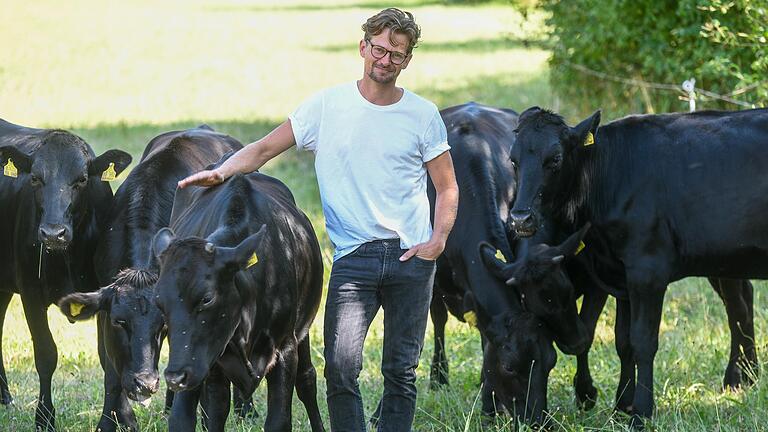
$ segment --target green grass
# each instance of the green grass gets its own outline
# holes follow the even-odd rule
[[[83,136],[99,153],[109,148],[123,148],[138,158],[147,142],[160,132],[206,123],[247,143],[260,137],[285,118],[300,102],[322,87],[359,78],[362,66],[356,50],[362,21],[385,6],[398,5],[413,11],[422,27],[424,40],[399,83],[446,107],[471,100],[521,110],[533,104],[560,109],[573,121],[576,112],[550,92],[546,62],[548,54],[538,41],[542,26],[541,16],[526,24],[509,8],[495,2],[468,7],[426,0],[324,2],[319,0],[271,1],[98,1],[10,0],[3,3],[4,21],[0,29],[0,117],[25,126],[68,128]],[[656,372],[658,412],[653,429],[696,431],[765,429],[768,392],[763,381],[741,393],[722,393],[719,388],[728,353],[728,336],[723,307],[713,292],[698,279],[678,283],[668,292]],[[415,431],[446,431],[513,430],[506,417],[484,422],[478,414],[480,347],[477,333],[451,318],[448,329],[451,386],[439,391],[428,391],[428,368],[432,353],[432,331],[430,327],[418,374],[419,398]],[[54,397],[61,431],[93,431],[100,415],[102,374],[96,353],[94,322],[70,325],[55,308],[49,310],[50,323],[59,349],[59,366],[54,378]],[[613,305],[610,301],[599,327],[590,363],[601,398],[592,413],[575,410],[570,382],[576,365],[573,358],[561,356],[550,380],[550,404],[557,430],[624,430],[625,419],[612,414],[611,405],[619,367],[613,346]],[[3,352],[16,405],[0,409],[0,430],[23,431],[32,429],[37,382],[31,343],[18,298],[14,298],[4,326]],[[265,171],[288,183],[321,237],[327,269],[332,255],[325,231],[310,154],[289,151],[266,166]],[[380,372],[381,316],[369,334],[361,383],[368,413],[374,409],[382,387]],[[166,430],[160,396],[148,409],[137,407],[140,423],[145,431]],[[255,395],[261,419],[242,423],[231,420],[229,431],[260,431],[265,411],[265,392],[262,387]],[[322,309],[312,330],[315,364],[322,373]],[[302,405],[294,403],[295,430],[309,430]],[[319,379],[319,400],[325,416],[324,381]],[[760,308],[763,292],[757,289],[758,324],[765,320]],[[758,325],[758,342],[765,339]]]

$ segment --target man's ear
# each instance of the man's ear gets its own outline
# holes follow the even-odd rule
[[[109,169],[111,164],[114,171],[115,178],[118,175],[131,163],[132,159],[131,155],[121,150],[111,149],[91,161],[89,168],[89,176],[102,176],[105,171]]]
[[[365,50],[367,46],[367,41],[366,43],[365,39],[361,39],[359,43],[359,53],[362,58],[366,57],[365,56]]]
[[[160,255],[165,251],[170,244],[175,238],[175,234],[171,228],[166,227],[158,231],[154,237],[152,243],[152,252],[155,258],[159,260]]]
[[[108,310],[115,292],[114,287],[105,287],[95,292],[75,293],[63,297],[58,303],[58,307],[70,322],[88,320],[100,311],[104,311]]]
[[[10,159],[19,172],[30,173],[33,159],[31,157],[12,145],[8,145],[0,147],[0,165],[4,168]]]
[[[405,61],[400,65],[400,69],[404,71],[407,67],[409,63],[412,58],[412,53],[410,54],[408,54]]]

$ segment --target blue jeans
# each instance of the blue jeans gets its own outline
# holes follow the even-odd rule
[[[384,391],[380,402],[381,414],[378,423],[378,431],[410,432],[415,413],[416,399],[415,372],[423,345],[435,271],[435,262],[415,257],[400,263],[399,258],[406,250],[400,248],[398,239],[373,241],[363,244],[354,252],[337,260],[332,267],[325,311],[324,337],[325,341],[325,376],[327,383],[327,399],[332,432],[365,432],[366,424],[362,400],[358,384],[358,377],[362,367],[363,344],[370,325],[381,306],[384,311],[384,337],[381,370],[384,377]]]

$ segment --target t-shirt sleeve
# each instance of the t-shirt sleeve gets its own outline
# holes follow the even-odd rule
[[[424,133],[420,144],[422,157],[422,161],[426,163],[450,149],[447,139],[447,133],[445,125],[437,109],[435,107],[435,112],[430,121]]]
[[[317,151],[317,143],[319,132],[319,128],[323,112],[323,92],[319,92],[303,102],[294,112],[289,115],[289,118],[298,150]]]

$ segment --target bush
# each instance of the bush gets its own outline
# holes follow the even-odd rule
[[[679,99],[683,92],[648,89],[613,82],[581,71],[574,64],[615,76],[646,81],[679,85],[690,77],[696,78],[696,86],[720,94],[732,94],[731,98],[759,106],[767,106],[768,100],[768,0],[569,0],[563,1],[543,0],[540,5],[552,15],[548,18],[553,54],[551,58],[551,81],[566,105],[572,106],[582,114],[601,107],[609,111],[611,117],[633,112],[686,111],[688,103]],[[743,107],[699,95],[697,108],[739,109]]]

